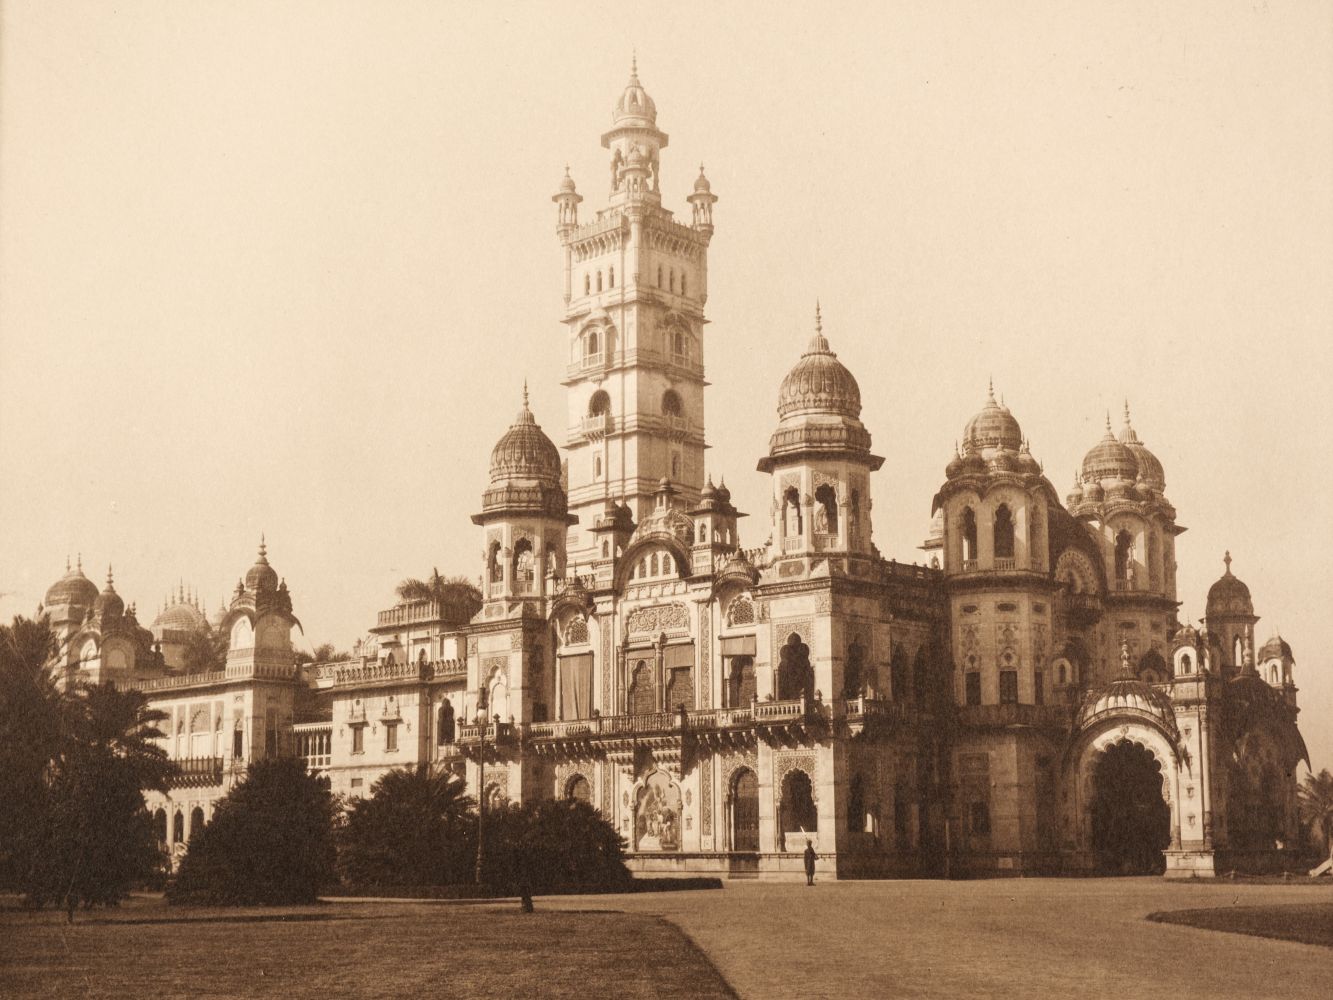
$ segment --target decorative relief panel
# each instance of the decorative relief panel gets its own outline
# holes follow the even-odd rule
[[[817,613],[829,613],[832,609],[832,599],[830,593],[825,592],[817,595],[816,602],[816,609]]]
[[[758,774],[757,755],[752,751],[738,754],[730,754],[723,758],[722,764],[724,779],[722,786],[726,795],[730,795],[736,772],[744,767]]]
[[[805,771],[810,779],[812,800],[819,803],[818,785],[816,774],[816,756],[812,753],[780,753],[773,756],[773,785],[775,800],[775,806],[780,805],[783,782],[788,772],[799,769]],[[775,807],[775,816],[781,813]]]
[[[521,631],[510,633],[510,646],[512,650],[521,650],[523,647],[523,641],[524,637]]]
[[[613,817],[615,804],[614,793],[614,766],[604,761],[600,766],[602,773],[602,794],[600,808],[604,816],[609,820]]]
[[[509,663],[509,658],[506,656],[489,656],[482,659],[481,664],[481,677],[484,681],[498,671],[503,672],[507,670]]]
[[[470,656],[476,656],[479,651],[479,639],[475,637],[469,637],[467,647],[469,657]]]
[[[602,653],[600,666],[603,682],[602,715],[614,715],[612,697],[612,675],[611,630],[606,620],[599,621],[599,631],[602,637]]]
[[[714,765],[714,760],[711,756],[704,759],[701,769],[701,833],[703,837],[712,837],[712,830],[713,796],[712,783],[712,777]]]
[[[727,608],[726,621],[728,626],[732,626],[753,624],[755,620],[754,604],[746,595],[740,595],[731,601]]]
[[[689,612],[683,603],[674,603],[637,608],[629,613],[626,625],[627,632],[631,634],[652,633],[662,631],[674,631],[687,630],[689,626]]]
[[[757,620],[762,623],[769,622],[770,612],[769,605],[767,601],[759,601],[757,609]]]
[[[706,709],[711,707],[712,694],[711,681],[711,604],[702,604],[700,608],[700,632],[699,655],[700,670],[699,685],[699,707]]]
[[[772,623],[772,648],[776,653],[792,633],[796,633],[807,646],[812,646],[813,628],[813,622],[811,618],[780,620]]]

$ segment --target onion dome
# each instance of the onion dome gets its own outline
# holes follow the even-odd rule
[[[1165,488],[1165,478],[1163,466],[1153,453],[1141,442],[1131,424],[1128,402],[1125,403],[1124,424],[1119,441],[1129,449],[1135,458],[1140,478],[1155,492],[1163,492]]]
[[[963,442],[965,451],[1005,448],[1016,453],[1021,446],[1023,438],[1020,426],[1009,410],[995,399],[992,383],[988,388],[988,397],[984,406],[965,426]]]
[[[817,304],[815,319],[815,332],[805,352],[784,378],[780,388],[777,408],[780,419],[778,427],[771,436],[769,454],[758,463],[759,471],[770,472],[780,459],[815,453],[827,455],[855,455],[858,461],[867,462],[872,470],[879,468],[883,458],[869,454],[871,437],[859,418],[861,407],[859,386],[849,370],[837,359],[822,331],[822,318]]]
[[[1128,447],[1117,440],[1111,430],[1109,414],[1108,413],[1104,437],[1085,455],[1082,464],[1082,475],[1084,483],[1107,481],[1122,480],[1132,483],[1138,478],[1138,465],[1134,454]]]
[[[262,535],[256,562],[247,572],[245,578],[245,589],[257,594],[261,590],[275,590],[279,581],[277,572],[270,566],[266,556],[266,544]]]
[[[951,479],[955,478],[963,472],[964,465],[963,456],[957,451],[957,445],[955,445],[955,452],[946,466],[945,472],[946,478]]]
[[[1078,471],[1076,471],[1073,486],[1066,498],[1067,504],[1072,507],[1082,502],[1084,498],[1084,492]]]
[[[701,164],[699,175],[694,182],[693,191],[697,194],[711,193],[711,185],[705,175],[703,163]]]
[[[525,384],[522,407],[514,422],[494,446],[491,455],[489,476],[492,484],[515,479],[537,480],[552,485],[558,485],[561,478],[561,460],[558,450],[536,422],[529,408],[527,390]]]
[[[710,474],[700,496],[702,502],[717,501],[717,489],[714,485]]]
[[[82,573],[81,558],[72,570],[67,560],[66,574],[47,590],[43,601],[45,607],[73,606],[91,608],[98,596],[98,591],[94,583]]]
[[[780,418],[803,412],[833,413],[855,419],[859,418],[861,402],[858,384],[848,369],[839,361],[822,332],[822,324],[817,307],[816,331],[803,355],[783,380],[779,391],[778,411]]]
[[[572,194],[576,193],[576,185],[570,174],[570,171],[567,165],[565,172],[558,189],[561,194]]]
[[[1036,475],[1040,475],[1042,470],[1040,465],[1031,453],[1029,442],[1025,439],[1017,457],[1017,466],[1019,471],[1025,474]]]
[[[1081,705],[1075,724],[1075,732],[1090,726],[1103,719],[1128,716],[1146,717],[1174,736],[1176,729],[1173,706],[1170,697],[1135,676],[1128,647],[1122,643],[1120,675],[1109,683],[1089,692]]]
[[[1105,497],[1105,492],[1098,481],[1093,480],[1085,484],[1084,495],[1086,500],[1096,503],[1101,501]]]
[[[1221,616],[1234,615],[1253,616],[1253,603],[1248,586],[1231,572],[1231,564],[1232,560],[1228,551],[1224,556],[1225,572],[1209,589],[1205,615],[1209,619]]]
[[[632,58],[632,66],[630,79],[615,106],[613,120],[618,125],[626,123],[640,123],[654,127],[656,120],[656,107],[652,99],[643,88],[637,76],[637,56]]]
[[[109,566],[105,588],[95,599],[93,607],[94,614],[101,619],[118,618],[124,615],[125,607],[124,600],[114,591],[112,570]]]
[[[1276,633],[1262,645],[1256,659],[1261,662],[1273,659],[1295,659],[1291,647],[1277,632]]]
[[[717,489],[717,495],[719,502],[726,505],[730,504],[732,495],[730,490],[725,486],[725,479],[722,479]]]

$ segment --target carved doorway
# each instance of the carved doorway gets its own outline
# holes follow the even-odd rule
[[[747,767],[739,771],[733,782],[732,807],[732,850],[739,852],[757,852],[759,848],[759,815],[758,780],[754,772]]]

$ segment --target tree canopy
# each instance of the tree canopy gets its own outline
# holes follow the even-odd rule
[[[475,583],[463,576],[443,577],[437,568],[433,568],[431,576],[426,579],[410,578],[402,580],[397,588],[398,597],[403,601],[434,600],[440,604],[442,617],[452,624],[460,625],[470,621],[482,606],[483,600],[480,590]]]
[[[1302,785],[1298,787],[1298,804],[1302,821],[1313,845],[1320,847],[1326,852],[1333,852],[1333,776],[1328,769],[1322,769],[1317,775],[1309,774]]]

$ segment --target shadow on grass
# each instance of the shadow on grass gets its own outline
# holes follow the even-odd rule
[[[1333,948],[1333,902],[1224,907],[1153,912],[1145,918],[1154,922],[1175,924],[1197,928]]]

